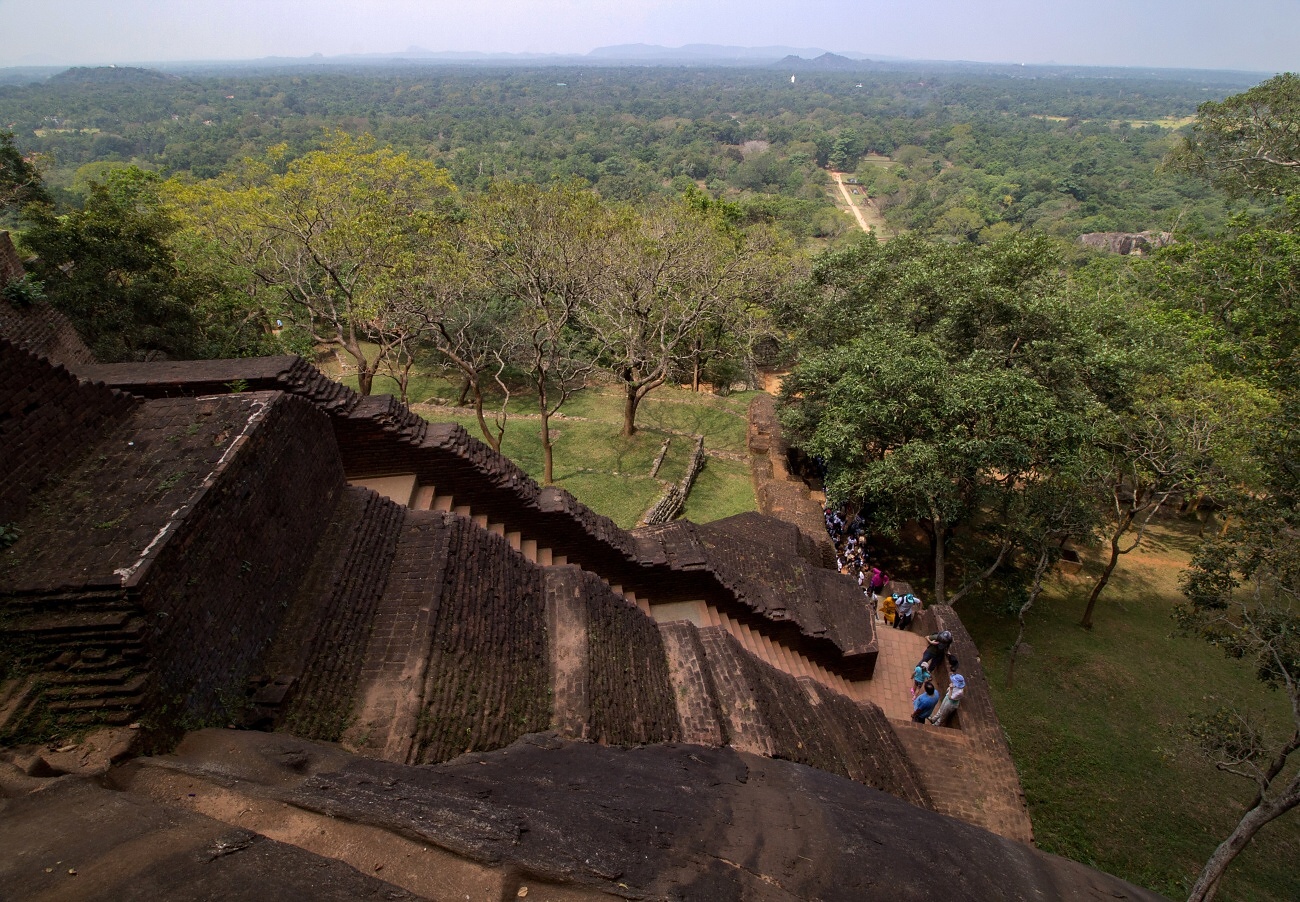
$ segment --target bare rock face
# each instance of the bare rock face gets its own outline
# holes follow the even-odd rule
[[[1174,243],[1175,239],[1171,233],[1147,230],[1138,233],[1108,232],[1089,233],[1079,236],[1078,242],[1085,247],[1117,254],[1142,256]]]
[[[359,758],[283,734],[208,730],[188,735],[174,755],[130,761],[98,781],[70,776],[29,779],[0,803],[0,897],[24,899],[46,894],[87,899],[261,898],[372,899],[444,898],[780,900],[1157,900],[1161,897],[1106,875],[808,766],[726,750],[671,743],[625,750],[535,733],[496,752],[467,754],[441,765],[416,767]]]

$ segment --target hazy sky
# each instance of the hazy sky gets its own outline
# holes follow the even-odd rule
[[[408,49],[584,53],[598,46],[637,42],[675,46],[690,43],[816,47],[922,59],[933,59],[1243,69],[1269,72],[1300,69],[1300,0],[929,0],[463,0],[0,0],[0,66],[180,61],[402,51]]]

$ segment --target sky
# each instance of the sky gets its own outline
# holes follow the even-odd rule
[[[0,66],[120,64],[394,52],[417,48],[433,51],[584,53],[601,46],[639,42],[674,47],[692,43],[808,47],[917,59],[1223,69],[1269,72],[1300,70],[1300,0],[922,0],[542,0],[0,0]]]

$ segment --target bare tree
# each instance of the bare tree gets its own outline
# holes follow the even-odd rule
[[[580,310],[592,303],[603,281],[601,270],[606,261],[603,248],[613,229],[609,214],[594,194],[572,184],[542,189],[533,186],[498,183],[473,207],[469,246],[483,261],[485,290],[491,295],[511,299],[516,306],[517,360],[536,390],[543,458],[543,483],[553,483],[554,471],[550,421],[574,392],[584,388],[596,365],[588,337],[580,328]]]

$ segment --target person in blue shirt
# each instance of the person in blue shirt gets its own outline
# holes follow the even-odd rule
[[[924,722],[934,709],[939,700],[938,694],[932,681],[927,680],[924,684],[924,691],[916,696],[913,703],[914,709],[912,720],[916,722]]]
[[[923,690],[924,684],[931,679],[931,674],[926,663],[918,663],[914,669],[911,696],[914,700]]]

